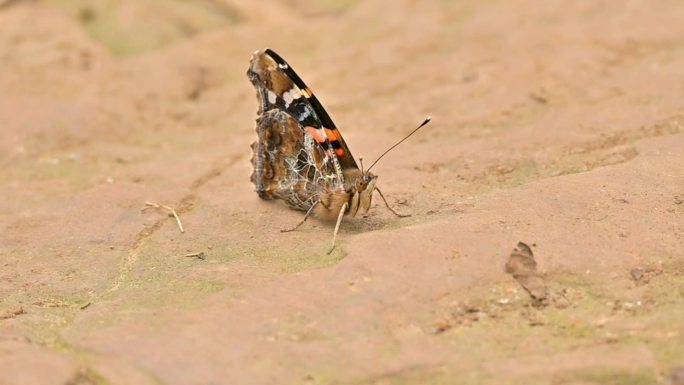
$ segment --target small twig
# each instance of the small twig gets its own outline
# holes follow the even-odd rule
[[[87,308],[92,304],[91,302],[87,302],[87,303],[79,307],[81,308],[78,309],[83,310]]]
[[[162,208],[166,209],[170,211],[174,217],[181,233],[184,233],[184,229],[180,219],[175,209],[169,206],[153,202],[145,202],[146,205],[149,206],[156,208]]]
[[[193,258],[197,258],[203,260],[205,260],[206,257],[204,252],[195,252],[197,253],[192,253],[184,255],[183,257]]]

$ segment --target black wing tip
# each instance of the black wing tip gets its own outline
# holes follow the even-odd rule
[[[269,48],[265,48],[264,51],[264,53],[270,56],[276,61],[281,63],[285,63],[285,61],[281,56],[271,49]]]

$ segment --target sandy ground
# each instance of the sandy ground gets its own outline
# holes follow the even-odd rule
[[[683,384],[684,380],[684,20],[684,5],[678,0],[591,1],[323,1],[161,0],[137,1],[4,0],[0,8],[0,384]],[[341,129],[354,154],[371,160],[430,114],[434,122],[374,168],[389,202],[412,217],[399,220],[376,202],[367,217],[344,222],[336,252],[325,255],[333,227],[315,219],[293,234],[278,231],[301,220],[302,213],[257,198],[248,179],[257,100],[245,73],[252,51],[273,47],[291,63],[315,91]],[[550,295],[545,306],[536,306],[504,267],[518,240],[530,244]],[[182,235],[167,211],[144,207],[147,200],[175,207],[186,229]],[[185,256],[203,251],[205,259]]]

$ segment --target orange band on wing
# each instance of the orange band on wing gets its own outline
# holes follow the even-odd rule
[[[345,151],[344,149],[340,148],[336,149],[335,150],[336,155],[340,156],[344,155]]]
[[[326,139],[326,138],[323,133],[323,131],[316,128],[315,127],[307,126],[306,128],[305,126],[306,133],[307,132],[313,137],[316,142],[320,143],[324,143]]]
[[[331,129],[325,128],[326,134],[331,142],[334,141],[341,141],[341,135],[338,129],[336,128]]]

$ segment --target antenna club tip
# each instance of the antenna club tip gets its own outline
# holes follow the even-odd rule
[[[425,120],[428,121],[430,121],[431,120],[431,116],[427,116]]]

